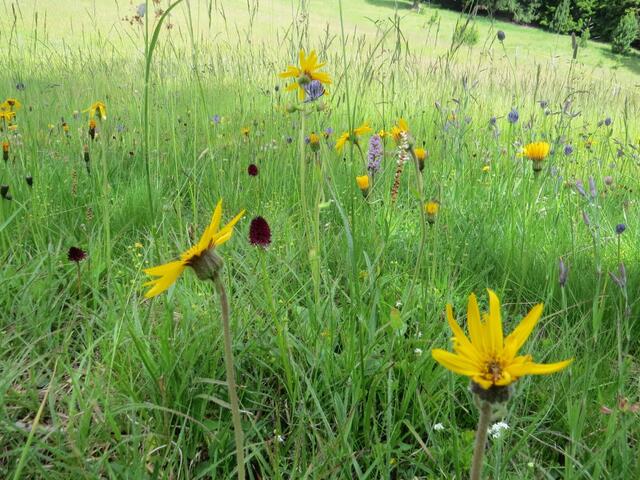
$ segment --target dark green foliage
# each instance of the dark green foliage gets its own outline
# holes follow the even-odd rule
[[[552,20],[549,26],[551,30],[557,33],[565,34],[571,32],[575,26],[571,15],[570,6],[570,0],[562,0],[560,4],[555,9]]]
[[[632,42],[638,37],[638,20],[636,14],[630,11],[624,16],[621,19],[613,33],[612,44],[612,50],[614,53],[627,54],[630,52]]]
[[[487,15],[520,23],[536,25],[561,34],[567,34],[574,33],[581,37],[581,45],[585,45],[587,39],[602,41],[613,42],[614,32],[625,16],[629,13],[636,15],[640,12],[640,0],[486,0],[482,1],[472,0],[442,0],[438,2],[427,2],[423,0],[423,3],[437,3],[444,7],[481,15]],[[629,47],[640,47],[640,42],[635,35]],[[631,37],[630,30],[624,38]],[[620,47],[616,46],[613,51],[619,51]],[[631,25],[630,18],[624,22]]]

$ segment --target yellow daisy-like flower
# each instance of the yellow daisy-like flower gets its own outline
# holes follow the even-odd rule
[[[250,133],[250,129],[247,127],[243,127],[241,130],[241,134],[246,137],[248,137]]]
[[[21,102],[14,98],[8,98],[1,104],[0,105],[0,109],[4,110],[15,111],[19,110],[22,106]]]
[[[377,134],[381,139],[386,139],[384,138],[388,136],[391,134],[383,129],[381,129]]]
[[[489,313],[484,315],[482,321],[475,294],[469,296],[467,318],[469,334],[469,339],[454,318],[451,305],[447,305],[446,310],[448,323],[453,333],[453,353],[440,349],[432,349],[432,356],[439,363],[455,373],[469,377],[482,388],[486,390],[493,386],[507,386],[525,375],[541,375],[555,373],[565,368],[571,363],[572,359],[550,364],[539,364],[532,361],[531,355],[517,355],[518,351],[528,338],[541,316],[543,309],[543,304],[536,305],[507,337],[503,338],[502,323],[499,298],[492,290],[488,290],[489,298]]]
[[[101,101],[96,101],[87,109],[83,112],[89,112],[89,116],[92,118],[96,116],[96,113],[98,113],[101,119],[106,120],[107,116],[106,104]]]
[[[415,154],[417,159],[421,161],[423,161],[426,159],[427,153],[425,149],[423,148],[416,148],[414,151]]]
[[[369,187],[369,179],[368,175],[363,175],[361,176],[357,176],[356,178],[356,182],[358,186],[358,188],[362,191],[366,191]]]
[[[544,141],[540,141],[525,145],[523,149],[523,154],[529,159],[533,161],[542,161],[549,155],[550,149],[550,144]]]
[[[15,118],[16,114],[15,112],[8,110],[4,110],[0,105],[0,120],[2,120],[6,122],[10,122]]]
[[[397,124],[393,126],[391,131],[391,135],[396,143],[399,143],[402,133],[409,133],[409,126],[406,120],[402,118],[400,118],[397,123]]]
[[[486,165],[482,167],[482,172],[486,173],[490,172],[491,168],[489,165]]]
[[[310,83],[311,81],[316,80],[325,85],[333,83],[328,73],[319,71],[326,63],[319,63],[317,55],[314,49],[307,57],[305,51],[301,49],[299,55],[299,66],[289,65],[285,71],[279,73],[279,77],[284,78],[294,78],[296,81],[287,86],[286,90],[291,91],[298,90],[298,96],[300,101],[304,100],[305,96],[304,86]]]
[[[426,203],[424,207],[425,211],[426,214],[430,216],[435,217],[439,212],[440,207],[440,203],[438,201],[432,200]]]
[[[143,272],[152,277],[159,277],[145,283],[144,286],[153,287],[145,293],[145,298],[151,298],[163,292],[175,283],[186,267],[192,266],[204,255],[210,250],[215,248],[225,243],[232,237],[234,226],[243,216],[245,212],[244,209],[237,215],[225,226],[221,229],[219,228],[222,215],[222,200],[220,200],[215,209],[210,224],[201,237],[198,243],[190,248],[180,256],[179,260],[173,261],[156,267],[145,269]]]
[[[368,124],[368,122],[365,122],[351,132],[345,132],[337,139],[335,147],[336,151],[341,151],[348,140],[349,141],[356,143],[358,142],[358,137],[363,135],[372,131],[372,128]]]

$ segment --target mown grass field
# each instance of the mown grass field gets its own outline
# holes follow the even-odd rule
[[[480,41],[473,47],[450,48],[458,14],[427,8],[419,15],[390,1],[344,0],[320,1],[203,1],[180,4],[161,29],[150,66],[145,119],[145,23],[124,21],[136,14],[136,2],[50,1],[0,3],[1,95],[21,101],[13,129],[3,124],[2,142],[9,142],[8,159],[0,163],[0,182],[11,196],[0,200],[0,478],[220,479],[237,477],[218,297],[212,285],[188,270],[169,291],[148,301],[143,269],[176,259],[206,229],[217,201],[224,198],[223,224],[246,208],[232,239],[218,249],[226,264],[222,278],[228,293],[248,479],[401,479],[468,478],[477,418],[468,379],[444,369],[430,356],[432,348],[452,349],[451,332],[445,318],[445,304],[451,303],[464,329],[468,294],[475,291],[485,312],[489,287],[501,297],[504,329],[509,333],[536,303],[545,303],[543,318],[522,350],[542,363],[574,358],[571,366],[555,375],[522,377],[501,416],[508,428],[489,440],[484,469],[485,479],[630,479],[639,477],[640,291],[638,59],[611,56],[606,46],[591,42],[572,59],[571,39],[528,28],[478,18]],[[414,143],[429,152],[422,173],[409,161],[400,175],[397,199],[392,198],[398,155],[393,138],[385,139],[384,158],[365,199],[354,178],[366,174],[367,137],[337,153],[334,146],[341,133],[368,121],[374,131],[390,130],[400,117],[407,119]],[[289,114],[297,100],[277,74],[296,61],[299,49],[316,50],[333,80],[327,96]],[[521,150],[526,143],[543,140],[553,147],[538,176]],[[272,244],[265,249],[249,244],[249,220],[263,216],[272,228]],[[107,119],[98,121],[95,141],[89,137],[87,108],[98,99],[107,105]],[[441,205],[434,223],[425,223],[423,204],[434,199]],[[78,265],[67,258],[72,245],[88,252]],[[319,151],[314,153],[305,138],[320,133]],[[559,280],[560,259],[569,271],[563,288]],[[498,29],[507,33],[504,45],[494,38]],[[150,32],[158,20],[149,6]],[[250,164],[258,166],[258,176],[247,175]]]

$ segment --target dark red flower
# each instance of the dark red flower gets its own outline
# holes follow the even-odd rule
[[[271,233],[269,225],[263,217],[259,216],[252,219],[250,224],[249,235],[249,240],[252,245],[260,246],[264,248],[268,247],[271,242]]]
[[[250,164],[248,167],[247,172],[250,176],[257,176],[259,172],[258,166],[254,164]]]
[[[75,262],[78,263],[86,258],[87,255],[85,251],[77,247],[71,247],[68,252],[68,257],[69,261]]]

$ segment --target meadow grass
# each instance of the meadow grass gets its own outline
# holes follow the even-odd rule
[[[435,10],[429,8],[420,16],[381,1],[344,1],[341,17],[338,2],[184,2],[161,31],[150,67],[148,121],[144,119],[145,26],[121,21],[135,13],[135,4],[62,1],[4,4],[1,82],[5,96],[21,100],[16,129],[1,132],[10,145],[9,161],[0,163],[0,184],[8,185],[12,199],[0,201],[0,240],[4,254],[0,278],[0,478],[232,478],[236,469],[217,300],[213,288],[188,271],[165,296],[145,301],[142,269],[176,257],[199,238],[218,199],[225,198],[225,221],[244,207],[248,212],[232,240],[220,249],[231,306],[235,362],[243,419],[248,478],[467,478],[477,417],[467,381],[437,366],[429,350],[450,347],[450,333],[443,314],[448,302],[462,319],[468,293],[475,291],[486,309],[485,287],[495,289],[503,300],[505,330],[509,332],[535,303],[545,302],[544,318],[524,349],[546,363],[574,357],[570,368],[553,376],[521,378],[503,416],[510,428],[491,440],[484,472],[492,478],[635,478],[640,475],[638,414],[630,406],[640,400],[638,306],[640,239],[638,219],[638,98],[634,84],[635,60],[610,57],[594,42],[572,62],[569,38],[480,19],[481,41],[475,48],[450,49],[456,15],[442,10],[439,36],[424,26]],[[408,120],[413,138],[429,152],[421,178],[412,162],[405,166],[396,203],[390,198],[397,160],[393,140],[386,139],[384,162],[365,200],[354,179],[367,171],[357,148],[349,144],[340,154],[332,147],[339,133],[368,120],[374,129],[390,129],[401,116]],[[321,111],[285,113],[295,99],[276,74],[295,61],[300,48],[316,49],[334,80]],[[538,177],[520,153],[521,145],[544,138],[555,149]],[[248,219],[260,215],[270,221],[274,242],[265,250],[247,242]],[[108,119],[98,122],[97,140],[88,138],[86,109],[96,99],[107,103]],[[426,225],[420,211],[427,198],[442,204],[435,223]],[[304,142],[306,136],[333,128],[316,155]],[[66,258],[71,245],[89,252],[78,268]],[[559,259],[570,268],[565,288],[558,283]],[[624,289],[613,280],[621,262],[627,267]],[[508,33],[504,46],[492,38],[499,28]],[[506,115],[515,107],[520,121],[510,124]],[[259,176],[246,174],[251,163],[258,165]]]

